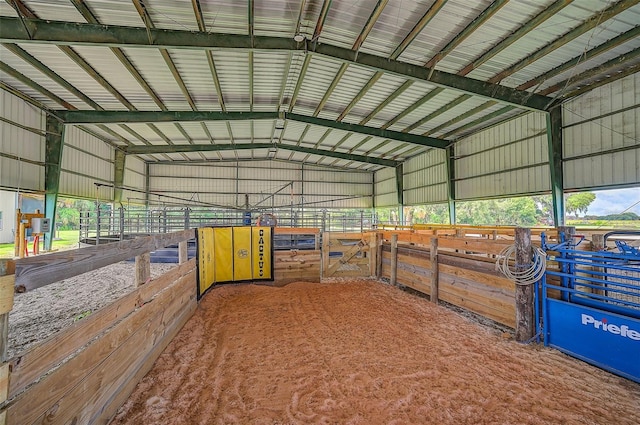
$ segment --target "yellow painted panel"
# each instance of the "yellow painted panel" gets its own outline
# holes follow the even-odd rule
[[[233,227],[233,260],[234,264],[233,267],[234,281],[252,280],[252,261],[251,257],[252,249],[252,236],[251,227]]]
[[[214,280],[216,283],[233,281],[233,236],[232,227],[226,228],[213,228],[214,233],[215,247],[214,253],[215,271],[215,276]]]
[[[198,254],[199,294],[201,295],[214,284],[214,269],[215,267],[213,255],[214,251],[214,234],[212,228],[198,228]]]
[[[272,259],[272,235],[271,237],[272,227],[253,227],[252,230],[253,235],[252,239],[253,251],[252,259],[253,265],[253,280],[273,280]]]

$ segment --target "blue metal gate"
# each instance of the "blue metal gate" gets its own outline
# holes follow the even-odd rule
[[[617,243],[621,252],[596,252],[577,250],[570,240],[566,241],[561,233],[561,244],[554,246],[546,246],[543,234],[542,244],[547,252],[547,270],[541,281],[541,323],[544,345],[552,347],[614,373],[640,383],[640,251],[623,243]]]

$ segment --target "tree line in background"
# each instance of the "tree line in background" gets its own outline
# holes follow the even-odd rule
[[[456,220],[457,224],[482,225],[507,225],[528,226],[553,225],[552,197],[548,195],[533,196],[461,202],[456,202]],[[597,197],[593,192],[573,193],[565,198],[565,211],[569,219],[616,221],[617,220],[640,220],[640,216],[632,212],[602,216],[586,216],[589,207]],[[431,205],[404,207],[404,224],[425,224],[429,223],[444,224],[449,224],[449,213],[447,204],[435,204]],[[382,222],[399,223],[397,212],[393,209],[378,211],[378,220]]]
[[[482,225],[513,225],[526,226],[553,225],[552,200],[551,195],[539,195],[522,197],[461,202],[456,202],[456,220],[457,224]],[[569,195],[565,200],[565,208],[568,218],[572,217],[584,220],[603,220],[607,221],[630,220],[640,220],[640,216],[632,212],[602,216],[589,216],[585,215],[589,207],[597,197],[593,192],[583,192]],[[79,199],[61,198],[58,203],[56,221],[61,230],[79,229],[80,221],[80,211],[95,211],[96,207],[95,201]],[[449,223],[449,213],[447,204],[428,205],[404,207],[404,225],[434,223],[445,224]],[[390,208],[376,210],[379,222],[386,223],[399,223],[397,210]]]

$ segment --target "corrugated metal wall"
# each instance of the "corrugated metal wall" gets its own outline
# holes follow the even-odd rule
[[[630,185],[637,185],[640,181],[640,87],[640,72],[595,89],[576,99],[563,104],[563,137],[564,181],[565,189],[575,189],[611,187]]]
[[[394,206],[397,205],[396,182],[395,168],[385,168],[375,173],[375,208]]]
[[[550,182],[548,160],[548,144],[546,132],[546,118],[544,113],[531,112],[474,134],[461,140],[455,144],[455,187],[457,200],[466,200],[479,198],[537,193],[550,190]]]
[[[59,192],[61,196],[75,196],[87,198],[109,200],[113,199],[113,189],[109,187],[97,187],[94,183],[112,185],[114,179],[113,148],[106,144],[101,140],[74,126],[66,126],[65,133],[65,141],[63,152],[62,166]]]
[[[446,151],[442,149],[433,149],[414,157],[404,163],[404,201],[405,205],[418,205],[445,202],[447,201],[447,171],[446,162],[447,158]]]
[[[228,207],[242,207],[245,203],[245,194],[249,195],[249,205],[265,208],[303,204],[307,206],[326,208],[370,208],[372,204],[373,186],[372,173],[364,172],[346,171],[275,161],[251,161],[235,163],[223,163],[212,165],[178,165],[150,164],[150,192],[168,195]]]
[[[0,152],[0,187],[16,190],[33,191],[44,191],[44,163],[45,139],[44,135],[45,117],[42,111],[3,90],[0,93]]]

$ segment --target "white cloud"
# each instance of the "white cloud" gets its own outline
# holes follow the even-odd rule
[[[640,188],[635,188],[621,189],[598,191],[594,191],[596,198],[589,208],[587,214],[590,215],[597,215],[618,214],[635,204],[632,208],[628,210],[640,215]]]

